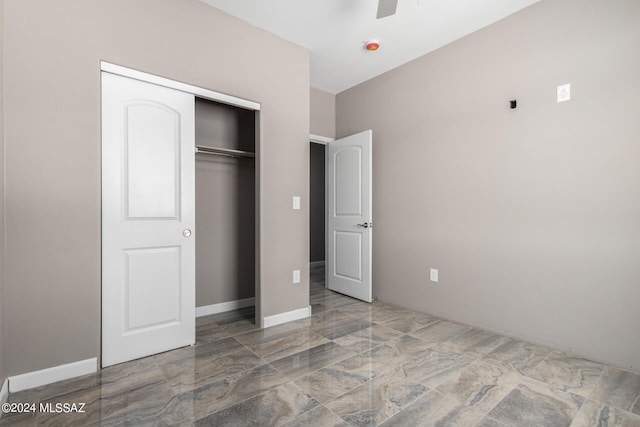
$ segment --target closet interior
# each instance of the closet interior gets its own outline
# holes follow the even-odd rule
[[[196,249],[196,307],[203,307],[249,299],[255,297],[256,253],[256,158],[256,126],[257,112],[196,97],[195,110],[195,133],[196,155],[195,169]]]

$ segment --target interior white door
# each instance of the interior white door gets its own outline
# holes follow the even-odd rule
[[[329,290],[330,289],[367,302],[372,302],[372,178],[372,131],[368,130],[327,144],[327,187],[328,229],[326,276]]]
[[[108,366],[195,343],[195,165],[194,142],[195,99],[192,94],[103,72],[102,77],[102,367]]]

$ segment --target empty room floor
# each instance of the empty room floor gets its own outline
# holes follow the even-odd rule
[[[197,319],[197,345],[106,368],[94,374],[10,395],[10,402],[85,403],[85,414],[42,413],[2,416],[0,425],[99,425],[326,426],[474,426],[478,427],[531,426],[640,426],[640,374],[627,371],[380,302],[368,304],[325,290],[322,269],[312,269],[311,300],[313,317],[261,330],[255,328],[251,308]]]

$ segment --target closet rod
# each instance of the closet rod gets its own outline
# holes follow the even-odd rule
[[[201,146],[195,146],[195,152],[198,153],[209,154],[226,156],[231,157],[236,157],[255,158],[255,153],[245,151],[230,149],[217,148]]]

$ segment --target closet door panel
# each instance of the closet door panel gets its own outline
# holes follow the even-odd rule
[[[180,115],[175,111],[161,104],[136,102],[125,107],[125,142],[126,146],[125,150],[127,202],[128,219],[146,218],[169,219],[177,219],[179,210],[177,204],[179,200],[180,166],[179,162],[180,144]]]
[[[107,366],[193,344],[195,340],[195,220],[194,96],[180,91],[103,72],[102,80],[102,367]]]

